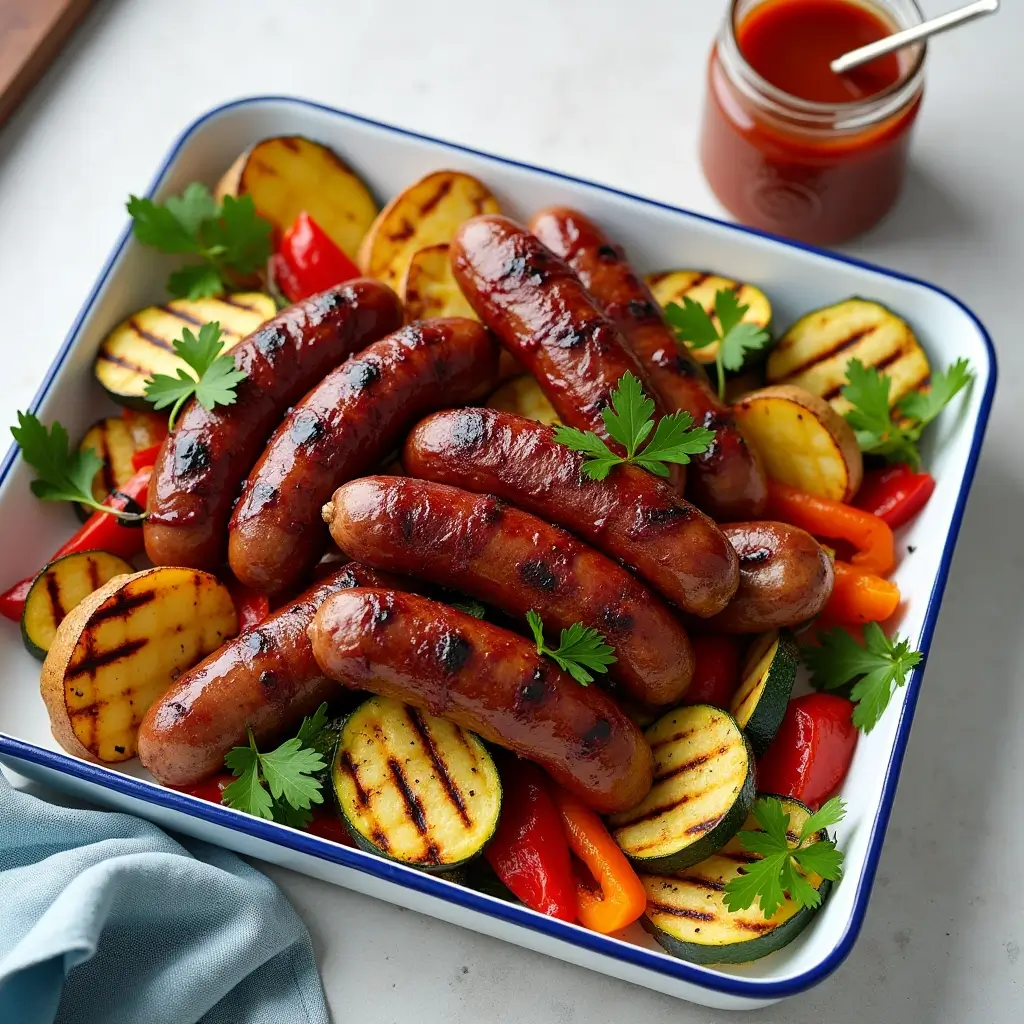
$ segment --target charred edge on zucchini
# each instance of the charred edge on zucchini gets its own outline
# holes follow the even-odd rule
[[[756,756],[760,757],[768,747],[780,727],[795,683],[799,661],[798,647],[789,631],[772,631],[755,639],[745,661],[740,684],[732,699],[729,710],[746,733]]]

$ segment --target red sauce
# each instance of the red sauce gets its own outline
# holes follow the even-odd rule
[[[910,89],[904,100],[883,111],[871,106],[887,102],[883,94],[897,86],[909,70],[895,55],[874,61],[857,72],[843,76],[833,74],[828,63],[838,55],[891,33],[896,28],[877,7],[851,0],[765,0],[745,12],[731,39],[717,44],[710,57],[708,94],[701,148],[704,171],[719,200],[743,223],[818,244],[835,244],[867,229],[885,214],[895,200],[903,180],[911,130],[920,104],[921,89]],[[834,105],[809,114],[806,102]],[[857,117],[861,124],[851,128],[843,125]],[[773,95],[761,79],[782,92]]]

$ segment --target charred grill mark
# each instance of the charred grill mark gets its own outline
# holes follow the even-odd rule
[[[177,319],[191,325],[201,327],[205,324],[204,320],[191,314],[174,308],[169,304],[158,306],[160,310]],[[172,346],[161,340],[161,346],[166,348],[170,351],[174,351]]]
[[[337,578],[336,583],[339,589],[351,589],[361,586],[361,582],[353,569],[348,568]]]
[[[90,616],[90,622],[93,623],[126,617],[128,613],[153,601],[156,597],[156,590],[146,590],[130,595],[123,590],[106,602]]]
[[[611,724],[606,718],[601,718],[581,736],[584,751],[589,753],[603,745],[611,738]]]
[[[550,344],[563,349],[573,349],[593,342],[601,325],[601,321],[595,320],[588,320],[577,328],[571,321],[563,321],[558,323],[555,330],[550,337]]]
[[[873,325],[855,331],[844,338],[838,338],[828,349],[815,351],[808,360],[794,367],[789,371],[791,375],[798,373],[810,366],[840,354],[871,334],[877,329],[877,325]]]
[[[742,568],[747,568],[764,564],[772,558],[773,551],[768,546],[762,546],[738,554],[739,561]]]
[[[405,806],[407,814],[417,831],[425,838],[427,837],[428,827],[421,800],[412,790],[405,776],[401,765],[396,757],[389,757],[387,761],[389,772]]]
[[[472,646],[465,638],[456,633],[449,633],[441,638],[436,645],[435,652],[441,666],[447,673],[456,673],[464,667],[472,653]]]
[[[677,524],[689,521],[694,516],[691,509],[683,505],[670,504],[656,507],[648,506],[639,510],[637,521],[630,531],[630,535],[635,538],[642,538],[666,528],[671,529]]]
[[[350,778],[353,784],[357,801],[364,808],[369,806],[369,794],[363,786],[360,779],[355,765],[348,751],[343,749],[340,756],[340,764]]]
[[[235,297],[229,294],[226,294],[219,297],[219,301],[225,304],[251,312],[257,313],[260,311],[254,306],[240,301]],[[229,334],[234,332],[226,331],[224,333]]]
[[[76,678],[82,675],[94,675],[98,669],[134,654],[148,643],[148,638],[139,638],[127,641],[117,647],[99,654],[89,652],[77,665],[69,666],[69,678]]]
[[[300,152],[300,147],[298,141],[292,137],[282,137],[279,141],[283,148],[285,148],[293,152]]]
[[[262,508],[277,500],[279,494],[278,489],[262,480],[258,480],[254,485],[250,493],[250,502],[258,508]]]
[[[358,395],[365,391],[381,378],[381,371],[378,365],[365,360],[351,360],[342,367],[341,374],[344,386],[350,395]]]
[[[670,803],[661,805],[650,809],[642,814],[631,818],[625,823],[626,827],[631,827],[638,824],[653,820],[689,802],[690,796],[684,795]]]
[[[173,345],[158,335],[142,327],[135,318],[129,318],[128,325],[133,332],[140,338],[157,348],[170,353],[174,354],[175,352]],[[173,311],[166,307],[159,307],[174,315]],[[192,323],[199,322],[192,318],[188,318],[187,322]]]
[[[181,702],[170,702],[167,706],[172,713],[174,721],[177,722],[181,720],[187,713],[187,708]]]
[[[648,914],[657,913],[684,918],[697,921],[708,922],[716,920],[716,916],[713,912],[701,911],[685,907],[659,903],[648,900]]]
[[[503,287],[511,288],[527,285],[539,286],[548,281],[551,275],[547,256],[541,251],[535,250],[525,254],[515,255],[507,260],[501,271],[501,283]]]
[[[400,511],[398,515],[398,520],[399,526],[402,536],[406,541],[410,541],[416,531],[416,515],[414,509],[406,508]]]
[[[626,304],[626,312],[632,320],[639,322],[654,320],[660,316],[658,309],[653,303],[647,300],[632,299]]]
[[[907,353],[901,348],[876,361],[872,367],[882,374],[891,365]],[[822,396],[825,401],[831,401],[840,395],[842,389],[847,382],[844,380],[826,391]]]
[[[692,770],[706,763],[715,757],[724,754],[727,749],[727,745],[722,745],[715,750],[699,755],[673,767],[671,770],[656,776],[656,781],[660,782],[667,779],[672,778]]]
[[[389,233],[388,237],[395,242],[402,242],[407,240],[415,234],[415,225],[407,218],[403,218],[402,226],[396,230]]]
[[[718,825],[724,816],[720,815],[695,824],[686,829],[686,835],[702,835],[708,832]]]
[[[619,637],[630,632],[634,626],[634,619],[632,615],[617,605],[607,605],[600,610],[599,617],[605,632],[615,637]]]
[[[285,346],[288,339],[284,330],[279,327],[274,327],[258,332],[254,344],[258,351],[268,360],[273,361],[274,355]]]
[[[688,729],[650,744],[652,751],[666,745],[674,744],[686,738],[694,733],[695,729]]]
[[[95,559],[90,556],[87,561],[89,581],[93,592],[99,589],[102,584],[99,573],[99,568]]]
[[[676,877],[678,882],[695,886],[717,892],[723,892],[726,887],[726,883],[719,879],[710,878],[699,875],[686,875]]]
[[[97,360],[109,362],[139,374],[146,377],[150,376],[151,371],[138,365],[122,357],[109,352],[101,352]]]
[[[277,673],[268,670],[261,673],[258,680],[261,687],[267,690],[276,690],[278,681]]]
[[[310,447],[326,435],[327,429],[316,412],[310,409],[301,409],[295,413],[290,424],[288,433],[291,440],[299,447]]]
[[[544,671],[541,667],[536,667],[530,679],[520,685],[517,696],[519,703],[535,706],[540,705],[548,694],[548,686]]]
[[[472,826],[472,820],[468,813],[459,790],[452,780],[447,767],[436,748],[431,735],[417,709],[410,707],[406,707],[407,715],[413,729],[418,736],[433,765],[438,778],[446,795],[466,827]]]
[[[518,573],[523,582],[534,589],[546,592],[554,591],[558,584],[558,579],[549,566],[540,559],[531,559],[521,563],[518,567]]]
[[[761,859],[760,855],[743,850],[737,850],[733,851],[720,851],[718,855],[722,856],[740,865],[748,865],[756,862]],[[741,874],[746,873],[741,870]]]
[[[596,256],[601,262],[608,263],[615,263],[622,259],[622,255],[616,247],[609,244],[603,244],[596,251]]]
[[[61,601],[60,588],[54,572],[47,572],[45,580],[47,596],[50,604],[52,618],[55,624],[59,624],[67,614]]]
[[[484,416],[478,412],[463,412],[456,415],[451,431],[451,441],[454,448],[460,451],[467,452],[477,449],[485,442],[487,435],[487,430]]]
[[[253,654],[258,654],[265,653],[273,648],[273,642],[262,629],[256,628],[247,633],[243,638],[243,642],[248,651]]]
[[[211,464],[211,453],[207,444],[199,439],[183,433],[175,439],[174,462],[174,469],[177,476],[185,478],[199,474],[206,470]]]
[[[385,852],[390,852],[390,847],[389,842],[387,837],[379,827],[375,827],[372,831],[370,836],[372,843]]]
[[[443,181],[439,187],[437,187],[432,196],[421,206],[420,210],[421,216],[425,216],[434,210],[438,205],[450,192],[453,186],[452,178],[448,178]]]
[[[701,272],[703,273],[697,273],[686,289],[684,294],[689,295],[709,278],[710,274]]]
[[[734,923],[739,927],[745,930],[760,934],[773,930],[777,926],[771,921],[741,918],[737,914],[734,919]]]

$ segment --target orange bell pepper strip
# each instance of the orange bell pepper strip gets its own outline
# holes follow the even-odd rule
[[[561,814],[570,850],[588,869],[600,887],[598,892],[581,881],[577,881],[577,918],[585,927],[602,934],[609,934],[620,930],[638,919],[646,910],[647,896],[643,885],[627,859],[599,817],[559,787],[553,785],[552,794]]]
[[[774,518],[803,529],[815,536],[848,541],[857,549],[851,560],[853,567],[884,577],[893,569],[895,562],[895,547],[892,529],[880,517],[848,505],[805,492],[769,478],[766,518]]]
[[[834,566],[835,579],[832,592],[823,610],[822,618],[832,622],[844,624],[860,624],[885,621],[896,611],[902,598],[897,585],[879,576],[865,572],[845,562],[835,561]]]

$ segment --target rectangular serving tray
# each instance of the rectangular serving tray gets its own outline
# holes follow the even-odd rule
[[[491,186],[508,214],[524,219],[541,205],[572,204],[596,218],[644,272],[681,267],[708,269],[751,282],[768,292],[781,328],[813,309],[855,294],[877,299],[909,320],[936,366],[966,355],[977,374],[971,390],[945,412],[927,437],[925,460],[938,483],[933,499],[898,541],[903,560],[895,576],[906,601],[898,629],[927,655],[994,394],[997,370],[994,350],[984,327],[969,309],[943,290],[904,275],[598,185],[406,131],[307,101],[281,97],[256,97],[225,104],[200,117],[175,142],[147,194],[160,198],[196,179],[212,184],[244,148],[267,135],[301,134],[334,147],[384,201],[427,172],[447,167],[471,172]],[[88,800],[146,817],[163,826],[662,992],[717,1008],[755,1008],[792,995],[821,982],[848,956],[864,918],[922,683],[923,666],[916,669],[872,734],[861,737],[842,795],[849,807],[838,838],[846,854],[845,875],[808,929],[793,944],[757,963],[738,967],[701,967],[668,956],[636,925],[621,937],[601,936],[386,860],[157,786],[135,761],[122,769],[91,764],[62,752],[52,738],[39,692],[39,663],[24,649],[16,626],[1,626],[0,761],[28,776]],[[75,437],[112,407],[92,378],[91,364],[104,333],[136,309],[162,300],[168,259],[137,245],[126,228],[31,405],[46,422],[59,417]],[[4,586],[37,570],[75,527],[69,509],[36,501],[29,491],[30,472],[12,447],[0,467],[0,581]]]

